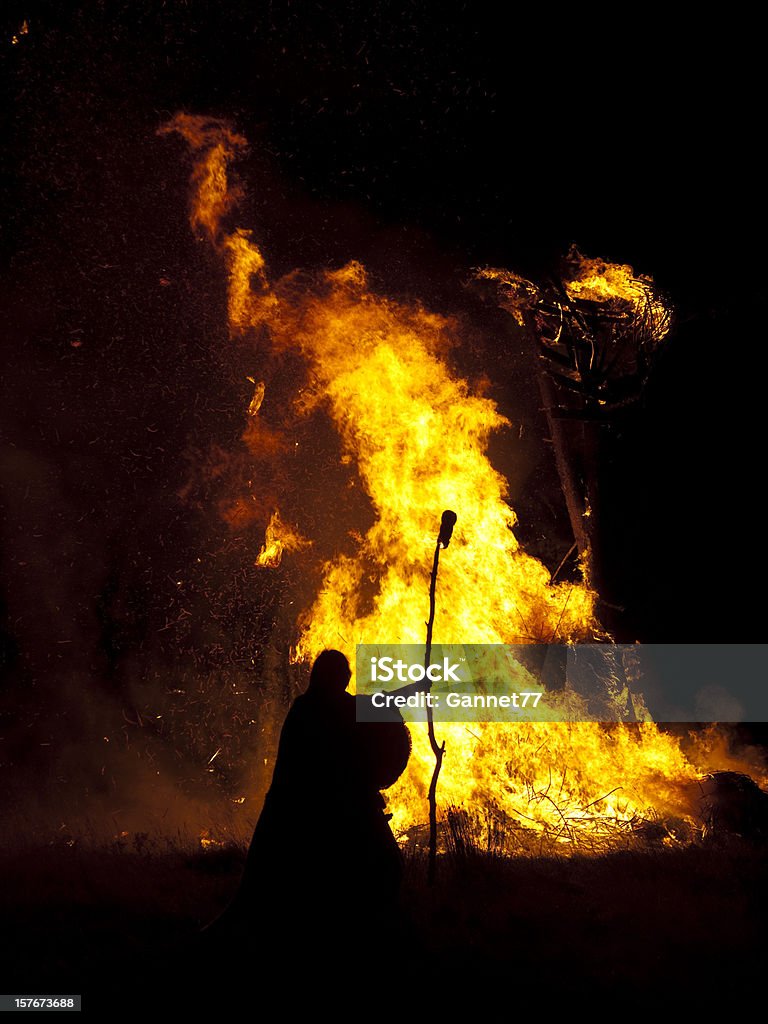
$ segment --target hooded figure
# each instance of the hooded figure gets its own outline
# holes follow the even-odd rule
[[[396,902],[401,873],[400,852],[390,828],[381,789],[391,785],[404,770],[410,753],[410,736],[402,719],[380,722],[357,722],[356,701],[369,699],[346,692],[352,674],[346,657],[337,650],[324,650],[312,667],[308,689],[294,701],[283,724],[272,781],[250,846],[238,902],[252,922],[264,914],[279,930],[301,924],[302,929],[326,935],[330,927],[359,929],[391,916]]]

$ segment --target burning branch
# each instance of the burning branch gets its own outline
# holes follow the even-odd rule
[[[563,492],[580,558],[589,580],[604,600],[603,610],[623,611],[620,593],[614,595],[601,548],[601,522],[606,505],[601,468],[614,454],[622,426],[627,424],[638,407],[655,360],[672,327],[672,308],[650,277],[635,274],[632,267],[585,257],[574,245],[563,261],[558,275],[535,283],[505,269],[485,268],[477,276],[495,283],[499,305],[510,313],[528,337]],[[610,620],[602,622],[612,631]]]

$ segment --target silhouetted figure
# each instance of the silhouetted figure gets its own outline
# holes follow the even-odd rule
[[[410,751],[410,734],[398,714],[389,722],[357,723],[356,701],[369,699],[346,692],[352,674],[346,657],[339,651],[325,650],[313,664],[308,690],[294,701],[283,725],[272,782],[251,842],[241,887],[233,908],[241,929],[257,930],[287,950],[297,942],[321,943],[332,936],[342,935],[352,941],[384,936],[393,922],[401,873],[400,852],[389,825],[381,790],[394,782],[405,768]]]

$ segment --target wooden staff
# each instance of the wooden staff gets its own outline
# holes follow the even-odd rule
[[[428,793],[429,817],[429,845],[428,881],[431,886],[436,879],[437,829],[437,812],[436,795],[438,780],[445,750],[445,742],[438,744],[435,734],[432,707],[427,704],[427,720],[429,741],[435,758],[435,764]],[[435,614],[435,597],[440,549],[448,547],[457,518],[453,511],[446,510],[442,513],[440,530],[438,535],[434,554],[429,593],[430,605],[429,619],[426,624],[427,628],[425,658],[425,676],[430,665],[432,637]]]

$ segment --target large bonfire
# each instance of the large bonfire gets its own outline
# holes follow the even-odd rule
[[[508,422],[492,400],[477,393],[450,368],[449,353],[460,341],[453,319],[375,293],[359,261],[314,276],[295,272],[273,281],[264,254],[249,231],[230,226],[240,193],[231,183],[230,165],[247,144],[226,122],[181,113],[160,130],[180,133],[193,153],[190,225],[218,251],[228,273],[228,325],[233,336],[266,342],[274,356],[300,360],[305,371],[296,384],[289,413],[297,422],[311,416],[328,417],[338,435],[343,459],[370,505],[373,522],[364,533],[349,523],[345,551],[324,563],[319,590],[297,618],[293,647],[294,660],[310,662],[323,647],[340,648],[354,661],[357,643],[423,643],[429,570],[440,511],[449,507],[458,513],[458,527],[441,569],[434,642],[466,644],[575,643],[604,639],[595,612],[596,596],[588,581],[553,583],[549,569],[523,550],[515,535],[516,516],[507,502],[507,483],[487,457],[489,436]],[[693,764],[675,739],[649,720],[627,723],[625,693],[611,725],[546,723],[437,725],[447,750],[440,782],[440,804],[483,812],[489,833],[501,823],[510,834],[543,836],[584,846],[630,834],[639,821],[660,817],[692,821],[701,764]],[[413,753],[406,773],[387,794],[395,830],[402,833],[426,820],[426,794],[433,763],[425,729],[412,727]],[[310,527],[276,507],[261,526],[263,545],[255,560],[267,572],[279,566],[284,555],[300,558],[314,547]],[[285,448],[262,417],[267,385],[255,377],[244,440],[255,458],[282,458]],[[628,267],[601,274],[600,286],[609,289]],[[575,277],[573,291],[588,287]]]

